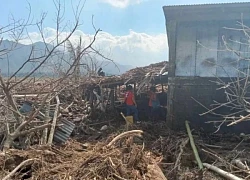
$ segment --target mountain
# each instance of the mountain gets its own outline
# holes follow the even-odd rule
[[[50,44],[46,44],[42,42],[37,42],[31,45],[26,45],[7,40],[3,40],[0,46],[0,69],[2,74],[5,75],[12,74],[18,70],[28,58],[32,49],[33,49],[31,57],[36,58],[43,56],[45,53],[46,48],[51,49],[54,47]],[[134,67],[130,65],[122,65],[117,63],[113,63],[105,60],[105,61],[100,58],[96,57],[94,63],[96,68],[102,67],[104,72],[109,75],[118,75],[123,73]],[[67,52],[66,54],[61,51],[56,51],[47,61],[53,64],[57,62],[62,59],[62,55],[63,53],[63,61],[65,62],[70,60],[70,56]],[[28,62],[17,75],[21,76],[26,74],[35,68],[43,58],[37,59],[33,62]],[[44,74],[49,75],[53,74],[53,66],[46,64],[44,65],[46,66],[39,68],[35,75],[39,75]],[[88,65],[93,66],[92,58],[91,60],[84,60]]]

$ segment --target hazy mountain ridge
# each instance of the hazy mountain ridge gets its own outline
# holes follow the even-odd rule
[[[0,45],[0,69],[2,74],[5,75],[12,74],[18,70],[28,58],[33,47],[34,51],[31,56],[35,58],[42,56],[44,54],[46,47],[50,49],[54,47],[48,43],[47,45],[42,42],[37,42],[31,45],[26,45],[18,43],[13,42],[8,40],[4,40]],[[130,65],[123,65],[116,63],[115,64],[111,62],[100,60],[102,59],[97,59],[96,62],[98,67],[102,67],[104,72],[107,74],[112,75],[116,75],[121,74],[127,71],[132,68],[134,67]],[[34,65],[38,65],[38,62],[33,62],[31,63],[27,63],[26,66],[16,75],[21,76],[25,75],[28,73],[36,66]],[[45,74],[50,77],[53,73],[52,69],[45,68],[41,68],[33,75],[36,76],[40,76]],[[51,56],[49,61],[55,61],[59,58],[55,56]],[[69,59],[69,54],[65,54],[63,58]],[[9,53],[4,53],[6,52],[7,49]],[[1,50],[4,50],[1,54]]]

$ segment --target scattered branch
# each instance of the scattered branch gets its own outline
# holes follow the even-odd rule
[[[114,144],[119,140],[125,137],[132,136],[136,136],[141,137],[143,132],[144,131],[138,130],[131,130],[133,131],[128,131],[121,134],[115,137],[107,146],[108,147],[110,147]]]
[[[243,179],[236,176],[230,173],[220,169],[218,167],[211,165],[207,163],[203,163],[204,166],[210,170],[211,170],[217,173],[221,176],[229,180],[243,180]]]
[[[180,165],[181,157],[184,151],[185,146],[188,144],[189,140],[190,139],[185,139],[187,140],[183,140],[180,145],[180,153],[178,155],[177,159],[175,163],[174,168],[175,170],[178,166],[178,170],[180,170]]]
[[[1,180],[8,180],[12,179],[12,178],[16,173],[16,172],[22,168],[26,167],[24,166],[28,166],[32,164],[33,164],[36,159],[28,159],[26,160],[21,163],[13,170],[6,176]]]

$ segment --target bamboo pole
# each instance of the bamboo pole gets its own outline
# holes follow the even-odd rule
[[[203,169],[203,165],[200,158],[196,147],[194,141],[191,131],[189,126],[188,121],[185,121],[185,123],[187,131],[190,141],[191,146],[193,150],[193,152],[195,156],[195,158],[198,164],[199,168],[199,169]]]
[[[209,164],[207,163],[203,163],[204,166],[210,170],[211,170],[217,173],[221,176],[229,180],[243,180],[243,179],[236,176],[217,167]]]

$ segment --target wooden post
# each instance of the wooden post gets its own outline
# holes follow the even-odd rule
[[[93,100],[94,96],[93,92],[93,88],[92,87],[90,88],[89,101],[91,106],[91,110],[93,107]]]
[[[120,84],[118,90],[119,88],[119,97],[121,97],[121,91]]]
[[[51,94],[50,93],[46,103],[45,110],[45,117],[44,121],[47,125],[49,123],[51,119],[50,116],[50,109],[51,111],[50,107],[50,103],[51,104],[49,100],[51,98]],[[41,140],[41,144],[45,145],[46,143],[47,145],[48,137],[48,128],[46,128],[43,130],[43,134]]]
[[[115,106],[115,98],[114,91],[114,87],[112,87],[110,92],[111,106],[113,110]]]
[[[166,119],[168,126],[173,128],[176,126],[176,122],[174,122],[174,105],[173,107],[174,101],[175,82],[175,74],[176,66],[175,68],[176,54],[176,42],[177,26],[177,22],[173,20],[167,20],[167,18],[166,17],[167,24],[167,28],[166,26],[168,39],[169,49],[169,59],[168,78],[168,93],[167,112],[167,117]]]
[[[114,96],[116,102],[117,100],[117,84],[114,88]]]
[[[84,91],[84,97],[85,101],[88,101],[88,92],[87,94],[88,89],[86,88]]]
[[[134,94],[136,98],[136,83],[134,83]]]

